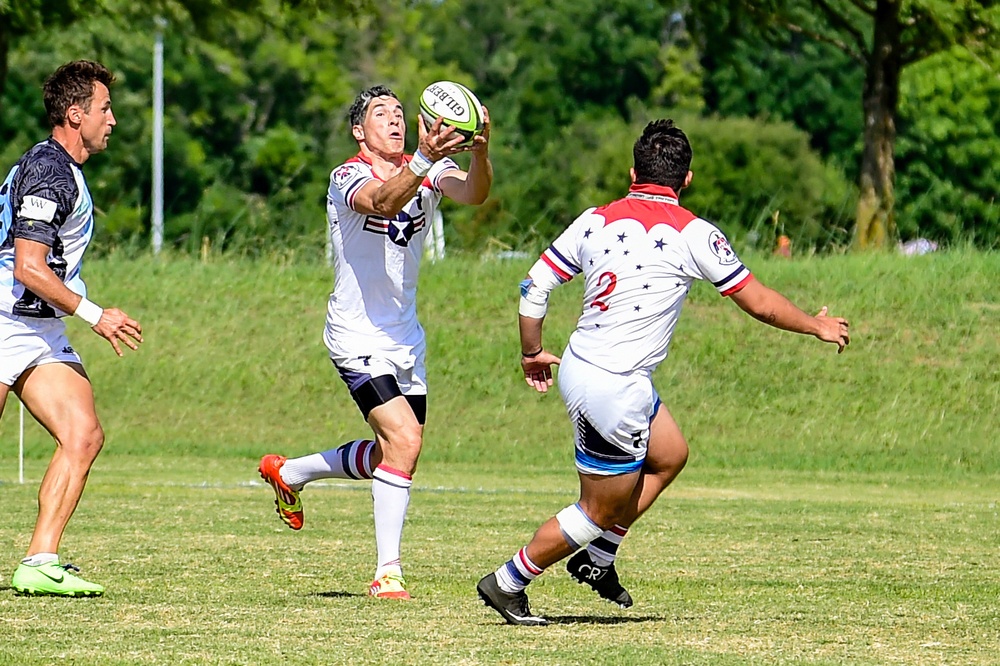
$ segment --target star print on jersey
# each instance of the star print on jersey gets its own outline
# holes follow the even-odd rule
[[[669,187],[641,184],[632,186],[627,197],[584,211],[555,239],[530,272],[537,282],[564,282],[582,270],[585,283],[578,324],[568,343],[574,354],[587,362],[611,372],[626,373],[642,368],[652,369],[664,359],[684,302],[694,280],[706,280],[724,297],[739,291],[751,278],[749,270],[741,264],[718,227],[681,207],[674,192]]]
[[[404,210],[391,219],[374,216],[366,216],[364,227],[365,231],[387,235],[392,242],[401,247],[406,247],[415,234],[424,228],[426,216],[422,211],[414,217]]]

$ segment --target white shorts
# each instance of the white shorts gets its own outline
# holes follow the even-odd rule
[[[404,345],[374,346],[350,350],[339,347],[330,348],[330,357],[345,383],[352,392],[359,386],[372,378],[387,375],[394,377],[402,394],[406,396],[427,395],[427,388],[425,362],[426,344],[422,339],[417,346]]]
[[[576,464],[578,471],[585,474],[616,475],[636,472],[642,467],[648,448],[650,424],[659,405],[659,397],[647,372],[637,372],[625,375],[606,371],[579,358],[567,347],[561,360],[558,373],[558,385],[569,415],[576,428],[575,438]]]
[[[14,384],[23,372],[32,367],[50,363],[71,363],[82,364],[81,358],[71,346],[67,337],[65,324],[61,319],[20,317],[0,311],[0,383],[10,386]]]

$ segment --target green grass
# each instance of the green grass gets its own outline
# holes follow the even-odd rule
[[[790,261],[750,259],[754,273],[811,311],[825,305],[851,319],[854,342],[843,356],[812,340],[762,327],[702,284],[694,290],[656,385],[690,440],[693,455],[686,471],[625,541],[620,570],[638,604],[625,612],[601,601],[556,567],[530,588],[534,608],[558,622],[539,630],[506,627],[475,598],[474,583],[524,544],[538,524],[576,497],[569,424],[557,394],[535,396],[517,373],[516,285],[530,262],[496,263],[461,257],[423,268],[420,308],[429,339],[430,422],[404,540],[406,572],[416,599],[412,604],[376,603],[363,596],[375,559],[368,484],[328,483],[306,491],[307,528],[292,534],[274,517],[270,491],[255,476],[256,457],[271,450],[295,456],[363,435],[366,428],[326,357],[320,336],[330,278],[326,267],[291,262],[108,260],[87,265],[93,300],[121,307],[142,320],[148,341],[140,352],[121,360],[75,321],[70,336],[88,364],[109,439],[61,550],[110,591],[100,600],[26,599],[0,588],[0,664],[440,664],[995,664],[1000,641],[997,490],[1000,486],[1000,298],[1000,255],[961,252],[912,258],[878,255]],[[25,549],[34,519],[34,497],[53,445],[37,425],[27,426],[27,484],[17,485],[17,406],[11,399],[0,425],[0,495],[8,517],[0,526],[0,561],[10,562],[2,587]],[[579,308],[579,284],[555,292],[545,333],[551,349],[564,345]]]

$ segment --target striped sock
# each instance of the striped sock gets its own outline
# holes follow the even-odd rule
[[[594,564],[603,567],[608,567],[615,561],[618,549],[627,533],[629,529],[616,525],[614,527],[606,531],[599,537],[590,543],[587,547],[587,551]]]
[[[371,458],[375,443],[371,440],[358,439],[344,444],[338,448],[297,458],[287,460],[280,469],[281,479],[294,490],[299,491],[306,483],[325,478],[354,479],[372,479]]]
[[[375,529],[378,567],[375,578],[376,580],[386,573],[400,574],[400,545],[402,532],[409,501],[412,476],[380,463],[373,473],[372,495],[374,504]]]
[[[527,556],[526,549],[522,548],[509,560],[495,572],[499,587],[507,593],[516,593],[524,590],[530,582],[542,574],[544,570],[532,562]]]

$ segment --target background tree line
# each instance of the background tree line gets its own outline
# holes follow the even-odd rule
[[[387,0],[379,3],[343,0],[166,0],[141,6],[121,0],[0,0],[0,169],[5,170],[47,131],[38,89],[47,74],[63,61],[83,57],[102,60],[120,76],[112,96],[119,121],[109,151],[87,163],[87,176],[100,212],[96,242],[104,250],[146,248],[149,223],[153,17],[165,16],[165,241],[180,250],[214,249],[256,255],[287,249],[321,254],[325,236],[324,200],[331,168],[356,152],[345,111],[359,89],[378,82],[392,86],[409,110],[411,146],[415,141],[416,100],[424,85],[443,78],[467,83],[491,109],[496,180],[492,196],[482,208],[445,207],[450,242],[469,249],[498,248],[536,249],[588,206],[619,196],[627,189],[631,141],[653,117],[673,117],[693,140],[695,182],[684,195],[684,204],[720,225],[741,244],[770,248],[777,233],[790,235],[798,252],[846,247],[858,239],[856,220],[882,226],[876,244],[918,236],[990,247],[1000,245],[1000,208],[997,203],[1000,108],[1000,59],[993,43],[998,13],[986,3],[888,0],[795,0],[755,3],[727,0],[699,3],[640,0]],[[876,137],[865,119],[884,112],[869,106],[871,66],[881,52],[876,17],[889,3],[901,47],[894,102]],[[884,167],[887,147],[889,173],[872,171],[870,150]]]

